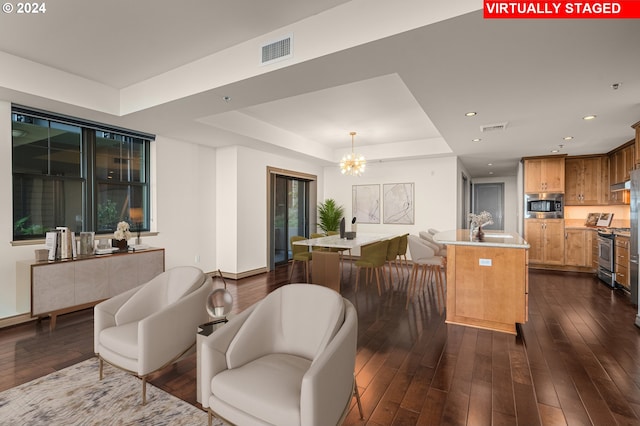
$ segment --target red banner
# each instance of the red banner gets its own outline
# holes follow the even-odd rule
[[[608,2],[598,1],[583,1],[579,2],[559,1],[541,1],[537,2],[527,1],[506,1],[484,0],[484,18],[489,19],[626,19],[630,18],[635,19],[640,18],[640,0],[624,0]]]

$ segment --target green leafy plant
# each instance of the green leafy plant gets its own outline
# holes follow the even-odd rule
[[[14,225],[14,235],[43,235],[45,232],[43,225],[35,224],[28,225],[29,215],[16,221]]]
[[[332,231],[338,231],[341,219],[344,215],[344,209],[342,206],[338,206],[334,199],[326,199],[325,201],[318,204],[318,228],[325,233]]]
[[[108,199],[103,203],[98,204],[98,226],[100,231],[113,230],[116,228],[116,225],[119,220],[119,214],[114,201]]]

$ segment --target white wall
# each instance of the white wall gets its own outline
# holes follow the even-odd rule
[[[358,224],[357,232],[384,233],[407,233],[416,234],[420,231],[430,228],[441,230],[455,229],[457,213],[457,157],[446,157],[444,158],[406,160],[367,164],[366,172],[360,177],[345,176],[341,174],[337,167],[326,167],[324,171],[325,180],[324,193],[319,190],[319,194],[323,194],[323,199],[332,198],[345,208],[345,214],[347,218],[352,217],[352,185],[381,184],[381,205],[382,203],[382,185],[390,183],[414,183],[415,207],[415,223],[411,225],[382,224],[382,210],[380,224]]]
[[[217,215],[218,268],[223,272],[238,274],[268,267],[268,258],[267,235],[268,231],[267,216],[267,166],[318,176],[318,193],[322,189],[323,169],[312,163],[238,146],[217,149],[216,169],[218,188],[218,194],[216,207]]]
[[[506,177],[476,178],[472,179],[473,184],[494,183],[504,183],[504,230],[507,232],[519,232],[519,219],[518,207],[520,203],[519,201],[517,187],[517,176],[508,176]]]
[[[156,202],[155,217],[152,217],[152,229],[159,231],[157,237],[144,237],[143,242],[150,245],[165,248],[165,269],[180,265],[191,265],[196,266],[208,272],[216,269],[216,208],[216,150],[212,148],[158,136],[155,142],[155,166],[156,172],[155,181]]]

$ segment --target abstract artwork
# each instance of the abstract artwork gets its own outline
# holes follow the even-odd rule
[[[356,223],[380,223],[380,184],[374,184],[370,185],[352,185],[352,212],[354,217],[356,217]]]
[[[414,224],[414,183],[400,183],[398,184],[383,184],[383,192],[384,196],[383,201],[384,214],[383,215],[383,223],[388,224]]]

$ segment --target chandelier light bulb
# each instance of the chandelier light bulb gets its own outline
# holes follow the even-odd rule
[[[348,154],[343,157],[340,163],[340,167],[341,173],[345,175],[360,176],[364,171],[366,166],[366,162],[365,158],[361,155],[356,155],[354,152],[354,137],[356,134],[356,132],[350,132],[352,140],[352,152]]]

